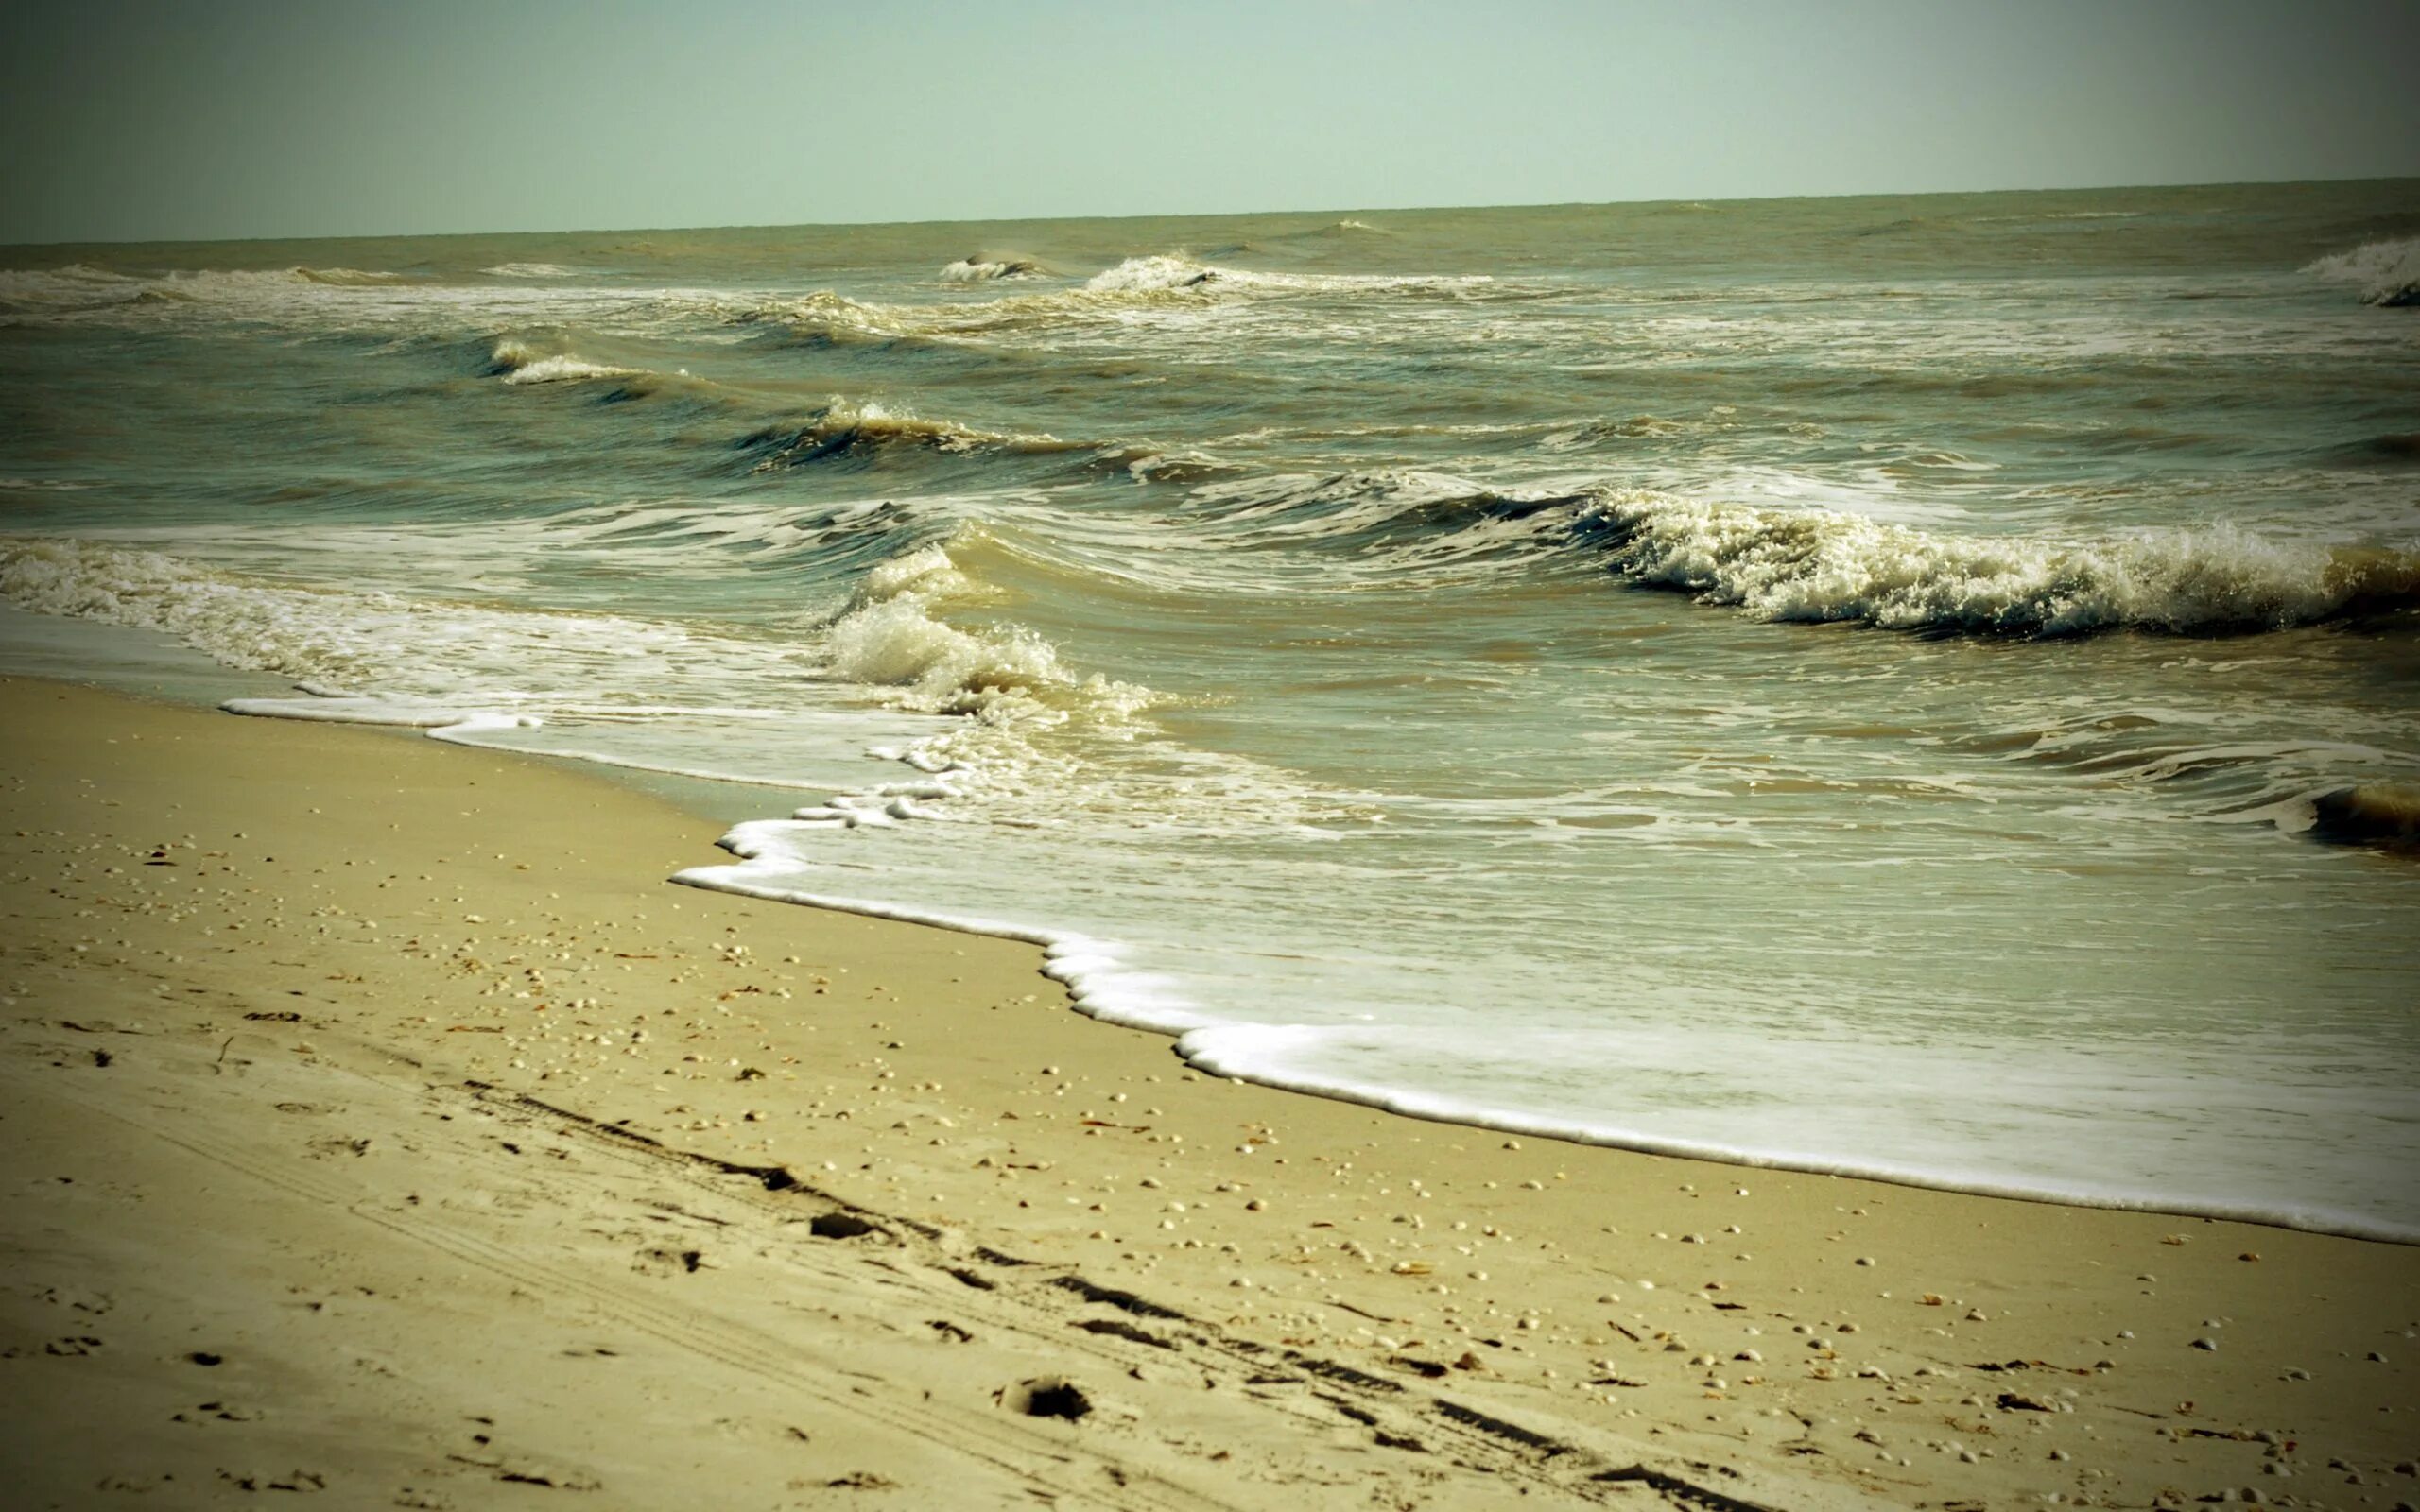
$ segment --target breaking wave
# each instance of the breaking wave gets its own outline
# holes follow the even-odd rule
[[[1831,510],[1775,511],[1634,491],[1603,495],[1572,524],[1573,536],[1608,553],[1617,573],[1639,584],[1694,593],[1700,602],[1736,607],[1765,620],[1851,623],[1936,632],[2060,636],[2126,628],[2193,634],[2271,629],[2420,604],[2420,558],[2400,551],[2277,543],[2222,525],[2072,544],[2031,539],[1945,536]]]
[[[1254,290],[1305,292],[1457,291],[1494,283],[1488,275],[1294,274],[1235,269],[1202,263],[1180,253],[1132,257],[1094,276],[1083,287],[1092,294],[1154,294],[1181,291]]]
[[[2392,307],[2420,304],[2420,237],[2374,241],[2342,252],[2324,256],[2308,265],[2302,271],[2329,280],[2360,285],[2363,301],[2375,305]]]
[[[519,279],[559,279],[578,276],[581,270],[562,265],[539,262],[510,262],[480,269],[483,274],[491,277]]]
[[[1047,434],[995,432],[890,409],[875,402],[852,402],[836,396],[805,424],[762,431],[744,438],[742,448],[762,452],[757,470],[766,471],[795,467],[846,455],[871,455],[887,449],[913,448],[956,454],[993,450],[1036,455],[1097,450],[1091,443],[1063,440]]]
[[[1459,295],[1493,282],[1489,276],[1301,274],[1252,271],[1206,264],[1181,254],[1160,254],[1127,259],[1074,287],[1003,295],[995,299],[923,304],[876,302],[854,299],[827,289],[730,310],[725,317],[732,325],[776,325],[810,341],[840,343],[909,340],[978,340],[1006,334],[1044,331],[1071,323],[1123,321],[1138,308],[1199,308],[1221,296],[1386,293]],[[942,267],[939,277],[950,283],[988,283],[1043,274],[1046,270],[1026,260],[989,261],[968,258]]]
[[[1015,625],[961,629],[940,618],[944,606],[974,607],[989,596],[936,544],[875,562],[839,612],[789,645],[725,640],[672,624],[612,616],[496,610],[365,593],[303,588],[233,573],[158,552],[64,537],[0,539],[0,599],[26,610],[164,632],[233,668],[293,677],[328,697],[354,687],[449,711],[488,704],[542,712],[561,696],[542,692],[555,667],[583,705],[613,704],[642,710],[710,668],[720,696],[696,702],[780,705],[802,675],[884,690],[892,704],[920,713],[971,714],[996,730],[1055,726],[1072,717],[1121,720],[1153,701],[1148,690],[1070,671],[1046,638]],[[628,676],[618,686],[596,685],[598,649]]]
[[[2321,838],[2344,843],[2376,845],[2394,850],[2420,850],[2420,785],[2371,782],[2321,794],[2312,800],[2312,833]]]
[[[493,369],[509,385],[528,385],[633,377],[642,375],[642,369],[593,361],[569,352],[543,352],[520,340],[500,341],[492,353]]]
[[[989,260],[977,256],[970,256],[945,266],[939,275],[944,282],[962,283],[977,283],[1032,276],[1043,271],[1042,266],[1034,260],[1018,258]]]
[[[935,713],[977,713],[1011,699],[1029,703],[1082,683],[1063,667],[1055,648],[1033,632],[1013,626],[981,635],[956,628],[937,616],[942,604],[977,597],[975,589],[942,547],[930,546],[881,564],[864,577],[850,606],[827,630],[833,672],[847,680],[905,690],[915,706]]]

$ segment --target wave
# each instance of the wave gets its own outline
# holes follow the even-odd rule
[[[2420,237],[2374,241],[2342,252],[2322,257],[2306,266],[2303,272],[2332,281],[2360,285],[2363,302],[2385,307],[2420,305]]]
[[[931,304],[894,304],[865,301],[826,289],[730,310],[724,317],[731,325],[775,325],[816,343],[979,340],[1005,334],[1129,319],[1138,308],[1199,309],[1224,297],[1380,293],[1460,295],[1494,281],[1486,275],[1291,274],[1245,270],[1209,264],[1178,253],[1131,257],[1074,287]],[[1019,276],[1017,263],[982,263],[969,259],[942,269],[948,282],[991,282]]]
[[[2323,793],[2313,798],[2311,833],[2319,838],[2346,843],[2376,845],[2397,850],[2420,850],[2420,787],[2406,783],[2368,782]]]
[[[0,270],[0,314],[27,318],[56,318],[96,311],[160,303],[257,302],[266,296],[286,296],[307,289],[385,289],[408,281],[400,273],[351,268],[297,266],[282,269],[225,269],[176,270],[149,277],[120,273],[79,263],[53,268]]]
[[[568,352],[543,352],[526,343],[509,338],[493,349],[493,371],[501,375],[506,384],[526,385],[638,377],[644,375],[644,369],[597,362]]]
[[[950,747],[1023,757],[1025,735],[1079,718],[1097,728],[1123,723],[1156,699],[1150,690],[1071,671],[1046,639],[1019,626],[959,628],[941,618],[944,607],[974,607],[990,595],[935,544],[873,562],[839,613],[786,642],[765,643],[620,616],[491,609],[286,584],[231,573],[159,552],[61,537],[0,539],[0,599],[26,610],[164,632],[232,667],[295,678],[320,699],[320,717],[354,718],[346,709],[418,710],[409,722],[452,726],[485,711],[529,724],[565,709],[631,715],[662,712],[664,689],[694,686],[691,712],[729,713],[794,707],[803,679],[860,685],[894,707],[918,713],[977,715]],[[598,683],[599,649],[617,671],[615,681]]]
[[[0,270],[0,309],[22,311],[73,310],[124,302],[140,293],[144,281],[80,264],[73,264],[47,269],[21,268]]]
[[[737,310],[729,319],[735,325],[776,325],[814,341],[882,340],[946,333],[952,324],[948,307],[886,306],[854,300],[825,289],[802,296]]]
[[[1579,549],[1638,587],[1677,592],[1773,622],[1850,623],[1930,633],[2058,637],[2124,629],[2201,635],[2267,630],[2420,608],[2420,555],[2390,548],[2272,541],[2226,524],[2089,541],[1943,534],[1824,507],[1766,508],[1597,484],[1501,488],[1442,473],[1381,471],[1320,475],[1270,474],[1208,483],[1191,490],[1185,514],[1187,544],[1259,553],[1290,545],[1319,547],[1322,575],[1333,578],[1372,574],[1408,587],[1437,571],[1550,570]]]
[[[1032,276],[1044,271],[1041,264],[1031,259],[1016,258],[988,261],[978,255],[964,258],[944,266],[938,275],[945,282],[961,283],[986,282]]]
[[[304,282],[335,286],[374,286],[402,281],[404,275],[394,272],[339,267],[330,268],[315,268],[299,266],[289,270],[290,275]]]
[[[942,603],[974,597],[974,588],[943,548],[933,545],[879,566],[863,579],[851,606],[827,630],[834,674],[849,680],[904,690],[927,713],[977,713],[1010,699],[1033,701],[1080,683],[1061,664],[1055,648],[1039,636],[1017,627],[981,635],[947,626],[935,612]]]
[[[580,269],[558,264],[536,262],[510,262],[480,269],[481,273],[490,277],[516,279],[560,279],[579,276]]]
[[[1179,253],[1132,257],[1094,276],[1083,287],[1091,294],[1157,294],[1180,291],[1253,290],[1297,292],[1459,291],[1494,283],[1489,275],[1293,274],[1236,269],[1200,262]]]
[[[2223,525],[2083,543],[1941,535],[1831,510],[1779,511],[1689,501],[1641,491],[1604,496],[1572,524],[1575,537],[1609,554],[1616,570],[1634,583],[1693,593],[1702,603],[1734,606],[1767,620],[1851,623],[1939,632],[2059,636],[2125,628],[2195,634],[2271,629],[2420,605],[2420,558],[2400,551],[2274,543]]]
[[[1028,455],[1044,455],[1098,450],[1093,443],[1063,440],[1047,434],[994,432],[942,420],[925,419],[873,402],[852,402],[836,396],[805,424],[760,431],[741,440],[741,449],[763,453],[755,467],[759,472],[797,467],[845,455],[869,455],[888,449],[908,448],[959,454],[995,450]]]

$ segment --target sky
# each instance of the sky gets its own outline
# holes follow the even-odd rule
[[[2420,94],[2410,61],[2420,0],[2256,5],[2236,0],[1625,4],[1617,0],[1306,0],[1179,4],[1076,0],[711,0],[645,5],[617,0],[16,0],[0,16],[0,243],[241,238],[1388,208],[2420,176]]]

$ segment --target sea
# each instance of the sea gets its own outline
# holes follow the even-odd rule
[[[1199,1070],[1502,1131],[1902,1182],[2420,1240],[2420,180],[1521,208],[0,249],[0,597],[16,611],[146,630],[214,658],[240,715],[383,723],[686,787],[731,830],[680,882],[1032,939],[1087,1015],[1161,1032]],[[145,662],[83,640],[79,676],[135,680]]]

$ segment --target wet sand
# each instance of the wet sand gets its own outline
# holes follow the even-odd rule
[[[675,887],[664,878],[714,858],[715,826],[581,772],[378,730],[251,721],[19,679],[0,682],[0,1167],[9,1270],[0,1297],[0,1471],[23,1505],[215,1504],[291,1489],[361,1505],[537,1505],[581,1486],[590,1504],[1226,1507],[1610,1503],[2143,1506],[2218,1499],[2383,1511],[2420,1500],[2420,1249],[2194,1219],[2054,1207],[1519,1140],[1200,1076],[1160,1039],[1080,1018],[1028,946]]]

